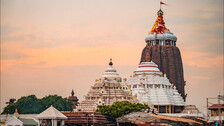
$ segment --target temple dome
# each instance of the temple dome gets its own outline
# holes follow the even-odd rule
[[[162,73],[158,68],[158,64],[157,66],[154,62],[150,61],[152,62],[141,62],[138,66],[138,67],[134,72],[134,74],[139,75],[144,74],[149,75],[158,74],[156,75],[161,75]]]
[[[112,60],[111,58],[109,65],[108,69],[107,67],[104,73],[103,75],[102,73],[102,79],[106,79],[104,78],[111,79],[115,79],[120,80],[121,78],[119,74],[118,74],[116,70],[113,66]]]
[[[158,68],[158,65],[151,61],[152,62],[141,62],[138,66],[137,70],[134,71],[134,75],[129,78],[127,82],[132,91],[132,94],[135,95],[140,103],[147,103],[151,104],[155,106],[165,106],[167,107],[171,105],[172,106],[177,109],[174,110],[174,113],[179,112],[181,112],[181,109],[185,106],[185,102],[181,96],[178,92],[174,84],[171,84],[169,80],[164,73],[164,77],[162,73]],[[161,112],[165,112],[165,110],[161,110]]]

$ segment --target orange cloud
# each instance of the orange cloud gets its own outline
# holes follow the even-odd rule
[[[190,51],[183,51],[182,53],[182,57],[184,64],[190,65],[190,66],[207,67],[218,66],[222,66],[223,64],[223,56],[211,54],[212,53],[198,52],[192,51],[188,50]]]

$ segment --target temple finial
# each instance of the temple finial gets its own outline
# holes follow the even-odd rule
[[[74,96],[74,90],[72,89],[71,95]]]
[[[109,64],[111,67],[113,65],[112,60],[112,59],[111,57]]]
[[[160,9],[157,13],[157,15],[163,15],[163,11]]]

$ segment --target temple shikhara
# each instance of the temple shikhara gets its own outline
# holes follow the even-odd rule
[[[157,110],[160,113],[179,113],[184,109],[185,103],[183,99],[176,89],[176,86],[170,83],[165,73],[163,77],[163,73],[158,69],[158,65],[151,61],[152,62],[141,62],[138,66],[137,70],[136,70],[132,73],[134,73],[128,81],[128,86],[131,87],[132,93],[137,98],[140,103],[144,103],[153,105]]]
[[[126,101],[135,102],[136,100],[132,95],[131,90],[127,87],[126,78],[122,79],[118,73],[117,73],[115,68],[113,67],[112,58],[109,64],[109,65],[109,66],[102,75],[100,79],[96,79],[95,84],[92,86],[91,87],[87,95],[84,96],[85,98],[80,104],[77,108],[77,109],[82,111],[91,112],[96,110],[98,105],[112,105],[114,102],[119,101]]]
[[[71,94],[72,95],[68,97],[68,101],[69,100],[72,102],[73,106],[72,105],[73,109],[77,109],[76,108],[79,104],[78,100],[79,101],[80,100],[76,97],[78,96],[74,96],[75,92],[74,94],[74,90],[72,90]]]
[[[152,61],[157,64],[159,69],[162,73],[167,75],[167,77],[171,83],[175,85],[179,93],[180,93],[184,100],[185,100],[186,96],[184,88],[185,84],[183,72],[183,68],[181,56],[180,51],[176,45],[177,37],[172,33],[170,31],[165,25],[165,23],[163,19],[163,11],[160,9],[157,13],[158,16],[151,30],[145,39],[146,45],[147,46],[143,49],[140,63],[144,62],[148,62]]]

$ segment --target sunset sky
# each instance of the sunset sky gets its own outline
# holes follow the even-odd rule
[[[149,31],[155,22],[159,8],[159,0],[31,0],[1,0],[1,109],[5,106],[5,102],[12,98],[18,98],[29,95],[34,94],[39,98],[52,94],[56,94],[67,98],[73,88],[77,97],[82,101],[84,96],[97,79],[101,77],[108,65],[110,57],[113,59],[114,66],[122,78],[128,78],[137,67],[140,60],[142,50],[146,44],[144,40]],[[206,97],[216,97],[219,93],[223,94],[223,0],[184,0],[180,1],[174,0],[163,0],[169,6],[161,6],[164,13],[164,19],[166,23],[166,27],[177,36],[177,45],[181,52],[184,69],[184,77],[187,83],[185,90],[187,94],[187,104],[191,104],[195,105],[203,112],[205,112],[206,104]]]

